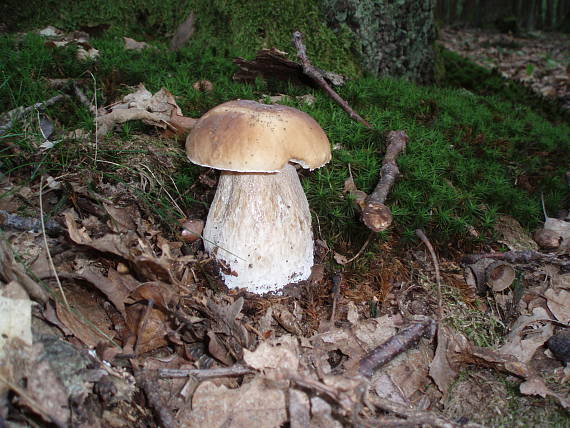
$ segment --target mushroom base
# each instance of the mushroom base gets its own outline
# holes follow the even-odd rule
[[[313,263],[313,242],[309,206],[295,169],[292,165],[288,164],[280,172],[268,174],[262,173],[244,173],[222,172],[216,193],[210,209],[203,234],[206,251],[217,259],[222,265],[221,274],[226,285],[231,288],[246,288],[249,292],[260,293],[277,291],[287,284],[303,280],[309,277]]]

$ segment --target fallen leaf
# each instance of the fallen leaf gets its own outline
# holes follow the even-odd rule
[[[216,386],[213,382],[207,381],[200,384],[194,393],[191,408],[184,409],[178,418],[182,426],[192,427],[250,428],[254,426],[258,428],[279,428],[288,421],[286,397],[285,392],[267,383],[262,378],[256,378],[237,389],[230,389],[225,386]]]
[[[347,264],[349,259],[345,256],[339,253],[335,252],[333,252],[333,257],[336,262],[341,265],[343,265]]]
[[[547,218],[544,224],[544,229],[558,234],[561,239],[560,248],[570,248],[570,222],[553,218]]]
[[[5,347],[7,342],[12,338],[18,338],[28,345],[32,345],[31,317],[32,319],[31,310],[33,303],[30,299],[14,299],[0,296],[0,361],[5,354]]]
[[[544,398],[550,396],[554,398],[566,409],[570,409],[570,401],[567,396],[560,394],[556,393],[547,387],[543,379],[537,376],[528,379],[520,385],[520,392],[525,395],[538,395]]]
[[[570,324],[570,291],[565,290],[561,289],[557,290],[550,288],[543,293],[547,300],[547,305],[550,310],[559,322],[566,324]]]
[[[193,11],[190,11],[188,17],[180,24],[171,40],[170,45],[170,49],[174,51],[178,50],[190,39],[194,32],[194,25],[195,15]]]
[[[299,349],[296,336],[286,335],[278,338],[268,340],[260,343],[255,351],[244,350],[244,354],[243,358],[247,365],[258,370],[265,371],[266,374],[273,372],[280,371],[295,373],[299,367]]]
[[[123,37],[124,45],[124,49],[127,50],[132,50],[139,51],[149,47],[149,45],[148,44],[144,42],[140,42],[128,37]]]
[[[528,363],[538,348],[542,346],[553,334],[553,329],[552,324],[548,322],[540,324],[541,321],[549,320],[549,316],[542,307],[536,307],[533,311],[532,315],[521,315],[513,325],[510,332],[506,338],[505,343],[499,350],[502,354],[514,356],[519,362]],[[533,325],[532,329],[528,328]]]
[[[108,341],[107,337],[101,333],[99,333],[95,327],[86,323],[89,321],[83,321],[78,315],[67,309],[65,305],[56,301],[55,303],[57,316],[59,320],[68,330],[72,332],[74,336],[90,348],[94,348],[98,343]]]

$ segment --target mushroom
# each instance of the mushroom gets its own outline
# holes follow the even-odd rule
[[[315,120],[307,114],[291,107],[279,105],[267,105],[245,99],[224,103],[212,109],[200,118],[188,136],[186,146],[188,158],[195,164],[222,170],[217,190],[209,211],[203,234],[205,250],[220,263],[223,280],[229,288],[243,288],[256,293],[277,291],[288,284],[309,278],[313,262],[313,242],[309,206],[295,168],[290,161],[312,170],[325,165],[331,158],[330,144],[324,132]]]

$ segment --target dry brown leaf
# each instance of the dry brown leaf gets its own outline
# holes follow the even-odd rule
[[[99,343],[108,341],[108,338],[98,332],[95,326],[87,324],[88,321],[84,321],[77,315],[67,309],[65,305],[56,301],[56,313],[59,320],[65,327],[73,333],[73,335],[90,348],[94,348]]]
[[[144,283],[137,287],[130,295],[131,299],[135,301],[143,300],[150,301],[159,306],[160,308],[167,309],[177,300],[176,292],[171,285],[158,281]]]
[[[549,320],[549,316],[542,307],[536,307],[533,311],[532,315],[521,315],[513,325],[509,334],[506,339],[505,343],[499,350],[502,354],[514,356],[519,362],[528,363],[538,348],[542,346],[553,334],[553,329],[552,324],[548,322],[540,326],[539,321]],[[530,325],[534,328],[529,329]]]
[[[143,354],[162,347],[168,345],[167,336],[170,330],[167,321],[167,316],[161,311],[155,308],[149,308],[148,304],[139,304],[130,305],[127,309],[127,324],[131,332],[137,332],[136,347],[135,351],[139,354]]]
[[[547,218],[544,224],[544,229],[551,231],[555,233],[559,236],[561,240],[560,244],[560,248],[570,248],[570,222],[568,222],[554,218]]]
[[[395,322],[396,318],[387,315],[378,318],[366,319],[359,322],[355,325],[344,328],[334,328],[328,331],[314,335],[311,339],[311,343],[318,352],[319,364],[324,368],[330,366],[329,359],[329,353],[338,351],[349,358],[344,364],[344,369],[351,374],[357,372],[359,365],[360,359],[370,351],[383,343],[394,335],[397,331]]]
[[[89,282],[106,295],[106,296],[120,313],[126,318],[125,305],[125,301],[133,289],[134,283],[127,280],[127,276],[119,274],[117,271],[111,268],[108,272],[108,276],[106,277],[91,269],[83,269],[77,273],[85,280]]]
[[[570,409],[570,399],[566,396],[554,392],[547,387],[543,379],[537,376],[528,379],[520,385],[520,393],[527,395],[538,395],[544,398],[550,396],[554,398],[566,409]]]
[[[109,226],[113,232],[119,233],[121,232],[136,231],[141,218],[139,210],[134,205],[130,205],[125,207],[118,207],[107,203],[103,203],[103,207],[110,217]]]
[[[550,310],[559,322],[566,324],[570,324],[570,291],[561,289],[557,290],[550,288],[545,291],[544,295],[547,300],[547,305]]]
[[[244,350],[244,360],[248,366],[263,371],[267,374],[280,371],[296,373],[299,367],[299,350],[297,338],[290,335],[284,335],[279,338],[271,339],[267,341],[261,342],[255,351]]]
[[[357,207],[361,210],[363,210],[365,205],[365,200],[368,195],[364,192],[358,189],[355,184],[352,176],[349,176],[344,183],[343,193],[347,193],[352,196]]]
[[[133,236],[123,236],[112,234],[107,234],[100,238],[92,239],[84,228],[78,229],[74,218],[75,216],[71,210],[67,210],[64,214],[66,224],[70,238],[77,244],[88,246],[103,252],[108,252],[117,255],[126,259],[130,259],[130,252],[128,246],[126,245],[137,238]]]
[[[336,262],[341,265],[343,265],[347,264],[349,259],[345,256],[339,253],[335,252],[333,252],[333,257]]]
[[[184,410],[179,418],[183,427],[214,427],[235,428],[277,428],[281,426],[288,420],[286,398],[285,392],[270,385],[259,378],[254,378],[251,382],[244,384],[238,389],[229,389],[224,386],[217,386],[213,383],[208,381],[202,383],[196,390],[193,397],[191,411]]]
[[[512,217],[505,215],[500,215],[494,227],[496,233],[502,238],[498,242],[505,244],[511,251],[537,250],[538,248],[536,243],[529,234],[520,224],[517,220]]]
[[[449,387],[456,377],[458,373],[458,368],[456,363],[449,358],[449,349],[452,347],[451,342],[455,340],[460,340],[448,326],[441,326],[438,328],[437,339],[437,346],[434,358],[430,364],[429,373],[441,392],[447,392]]]
[[[297,336],[302,336],[302,329],[300,324],[296,318],[284,305],[277,304],[273,306],[273,316],[280,326],[284,328],[288,332]]]
[[[18,338],[28,345],[32,345],[31,317],[32,319],[31,310],[33,303],[30,299],[15,299],[0,296],[0,360],[2,360],[5,354],[5,348],[7,341],[13,338]]]
[[[431,358],[426,346],[420,345],[420,349],[413,349],[402,354],[397,357],[381,370],[373,382],[373,386],[376,392],[380,397],[384,397],[403,404],[408,404],[411,400],[412,396],[429,383],[428,376],[429,366]]]

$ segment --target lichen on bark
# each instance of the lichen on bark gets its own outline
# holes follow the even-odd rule
[[[339,30],[347,28],[354,33],[364,70],[378,76],[403,77],[418,83],[431,83],[434,77],[434,43],[436,39],[436,31],[433,18],[434,0],[322,0],[326,15],[330,26]]]

